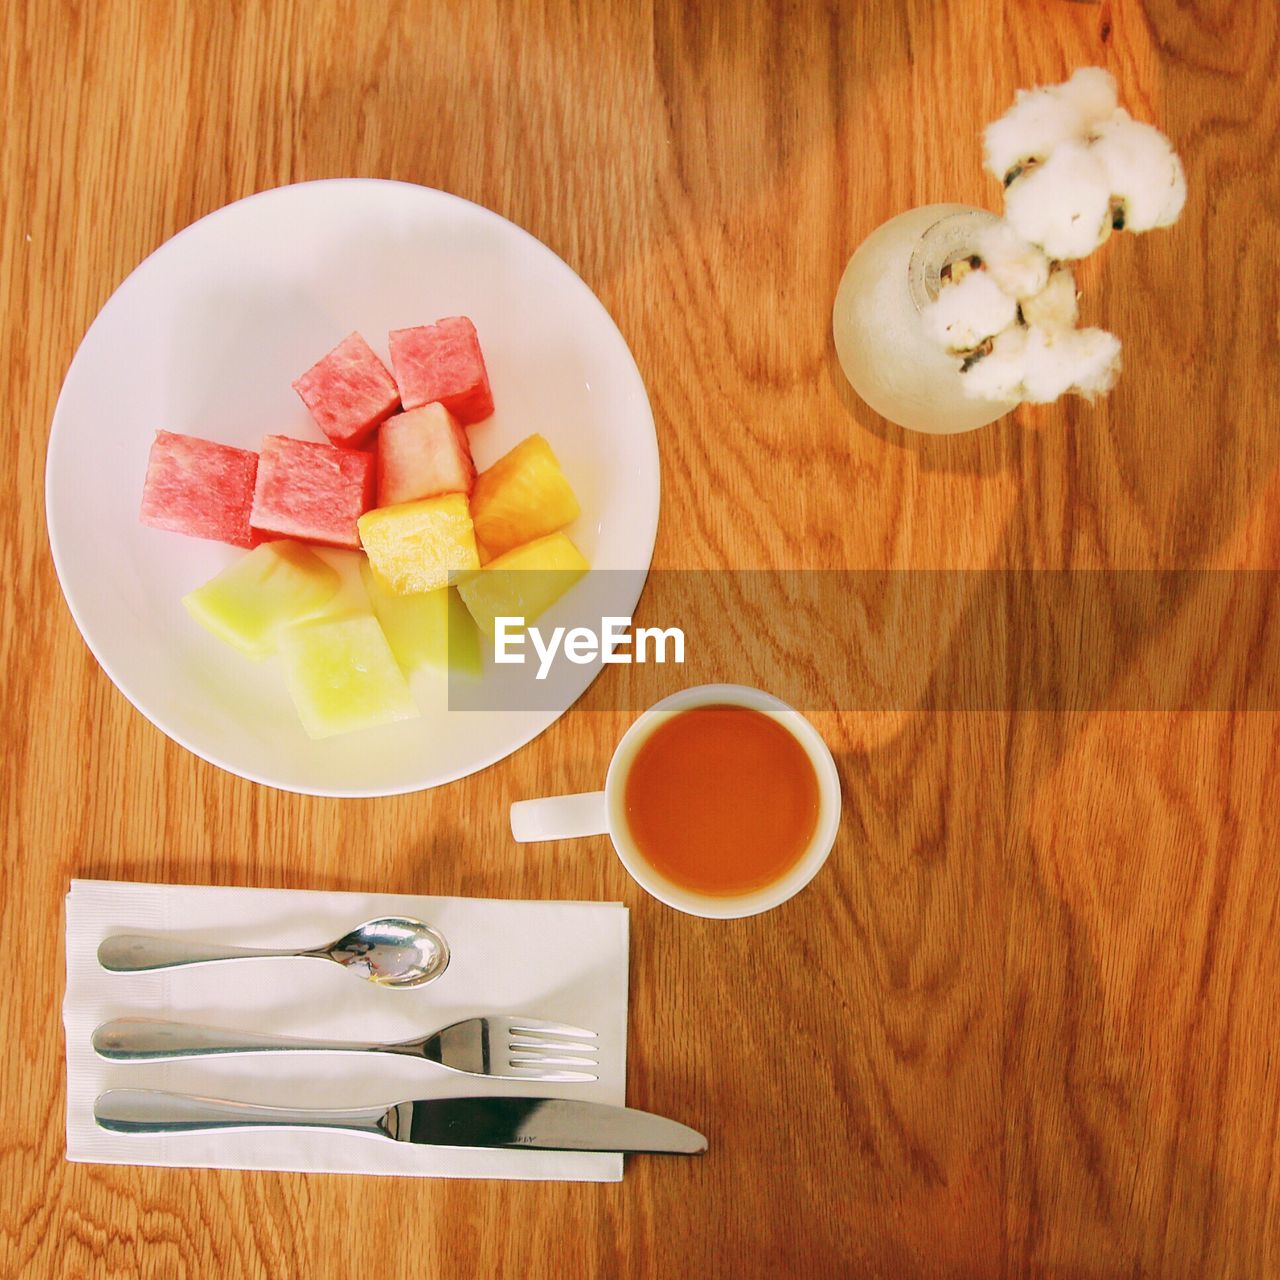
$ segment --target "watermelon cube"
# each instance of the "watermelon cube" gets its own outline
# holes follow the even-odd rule
[[[359,447],[377,427],[399,407],[399,393],[391,374],[359,333],[353,333],[292,384],[322,431],[336,446]]]
[[[307,734],[315,739],[419,716],[406,681],[375,617],[366,613],[346,617],[299,623],[282,631],[279,642],[287,684]]]
[[[140,513],[141,522],[151,526],[248,548],[255,544],[250,518],[259,455],[249,451],[198,438],[159,430],[151,447]]]
[[[283,537],[335,547],[360,549],[357,519],[373,505],[374,454],[280,436],[267,436],[262,443],[250,520],[255,533],[268,537]]]
[[[392,417],[382,426],[377,439],[378,476],[378,506],[386,506],[452,492],[470,493],[476,473],[466,432],[443,405],[434,403]]]
[[[470,319],[461,316],[442,319],[433,325],[394,330],[389,335],[390,356],[403,407],[408,410],[439,401],[465,426],[491,416],[494,406],[487,371],[474,325]]]

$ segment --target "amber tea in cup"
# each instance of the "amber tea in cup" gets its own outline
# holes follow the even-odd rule
[[[697,916],[726,919],[757,915],[790,900],[813,879],[833,848],[840,823],[841,797],[839,777],[831,752],[809,720],[783,701],[757,688],[725,683],[690,687],[660,700],[635,720],[614,751],[602,791],[518,801],[511,806],[512,833],[519,842],[531,842],[608,834],[625,869],[641,887],[672,908]]]
[[[701,894],[738,896],[776,881],[790,871],[811,843],[819,815],[819,783],[810,757],[792,733],[777,720],[750,707],[714,703],[679,712],[656,727],[638,749],[626,774],[624,794],[625,820],[637,850],[661,875],[678,885]]]

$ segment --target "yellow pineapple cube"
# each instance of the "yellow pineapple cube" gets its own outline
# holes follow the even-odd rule
[[[536,434],[524,440],[477,477],[471,499],[471,510],[477,540],[487,560],[560,529],[573,521],[580,513],[579,504],[550,446],[543,436]]]
[[[590,569],[587,561],[565,534],[558,532],[525,544],[490,561],[484,568],[459,582],[458,592],[480,629],[490,637],[495,633],[497,617],[519,617],[529,624],[570,589]]]
[[[451,573],[478,569],[480,564],[466,494],[456,493],[370,510],[358,519],[359,536],[373,570],[398,594],[433,591],[448,584]]]

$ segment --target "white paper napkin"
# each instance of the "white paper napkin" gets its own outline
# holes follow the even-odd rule
[[[195,1134],[125,1135],[100,1130],[93,1119],[94,1099],[110,1088],[153,1088],[278,1106],[361,1107],[426,1097],[495,1094],[555,1096],[624,1105],[628,962],[628,912],[618,904],[521,901],[72,881],[66,907],[67,982],[63,1009],[67,1066],[67,1155],[69,1160],[98,1163],[490,1178],[618,1181],[624,1165],[619,1154],[453,1149],[400,1143],[356,1134],[242,1131]],[[148,1064],[113,1064],[94,1055],[90,1038],[97,1024],[116,1017],[141,1016],[196,1022],[240,1030],[355,1040],[397,1040],[425,1034],[466,1016],[513,1013],[585,1027],[599,1032],[599,1081],[585,1084],[532,1084],[460,1075],[419,1060],[387,1055],[256,1055]],[[383,990],[331,964],[313,960],[238,961],[125,975],[105,972],[96,961],[101,939],[120,932],[158,933],[231,945],[289,948],[321,945],[368,918],[397,914],[421,918],[444,933],[453,955],[446,973],[423,989]]]

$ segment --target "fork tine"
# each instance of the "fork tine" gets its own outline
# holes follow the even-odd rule
[[[586,1083],[600,1079],[597,1075],[579,1071],[542,1071],[534,1069],[525,1069],[515,1068],[505,1078],[509,1079],[551,1083]]]
[[[570,1025],[512,1016],[507,1019],[508,1030],[514,1034],[527,1033],[561,1035],[592,1039],[598,1038],[596,1032]]]
[[[508,1058],[511,1065],[518,1066],[560,1065],[578,1067],[598,1066],[598,1062],[592,1058],[570,1057],[560,1057],[543,1054],[513,1054]]]
[[[596,1053],[599,1047],[595,1044],[577,1042],[569,1040],[546,1040],[513,1035],[509,1039],[508,1048],[515,1050],[549,1050],[573,1053]]]

